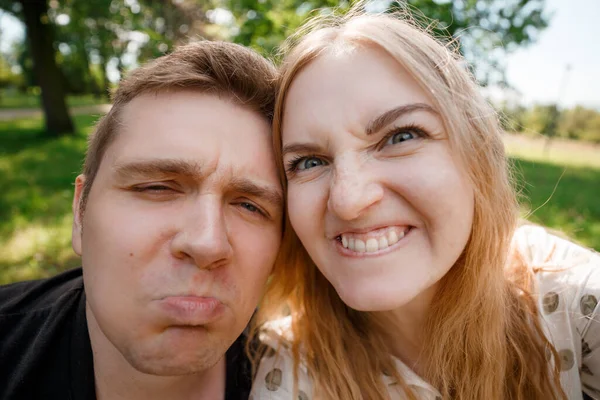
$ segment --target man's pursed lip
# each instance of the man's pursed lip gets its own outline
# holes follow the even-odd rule
[[[208,297],[189,295],[183,295],[179,296],[168,296],[159,300],[159,308],[171,325],[186,326],[201,326],[213,322],[222,316],[225,307],[223,303],[214,297]]]

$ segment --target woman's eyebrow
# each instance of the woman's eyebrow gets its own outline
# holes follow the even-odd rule
[[[285,157],[286,154],[291,153],[307,154],[308,153],[319,153],[324,150],[319,146],[311,143],[292,143],[283,146],[282,151],[282,157]]]
[[[396,107],[385,112],[368,123],[365,130],[367,136],[379,131],[403,115],[419,111],[426,111],[439,116],[439,113],[434,108],[427,104],[423,103],[413,103]]]

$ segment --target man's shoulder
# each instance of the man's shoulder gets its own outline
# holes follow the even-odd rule
[[[83,398],[93,398],[93,376],[92,356],[85,316],[85,299],[81,269],[74,269],[47,279],[15,283],[0,287],[0,366],[0,398],[73,398],[73,393],[87,393]]]
[[[230,400],[247,399],[249,395],[252,382],[252,368],[251,363],[246,352],[247,347],[252,352],[256,346],[252,343],[248,343],[249,339],[245,331],[235,340],[226,353],[226,390],[225,399]]]
[[[50,278],[28,281],[14,283],[0,287],[0,318],[5,318],[33,312],[37,312],[48,309],[67,301],[75,295],[79,294],[83,289],[82,271],[80,267],[62,273]]]

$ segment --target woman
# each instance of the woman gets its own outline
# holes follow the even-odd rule
[[[274,123],[274,141],[287,191],[288,220],[281,254],[259,314],[255,332],[270,347],[260,361],[253,391],[254,399],[449,399],[551,399],[600,398],[600,264],[598,255],[550,235],[540,228],[524,227],[516,231],[518,207],[511,183],[496,115],[478,93],[478,89],[457,56],[424,32],[391,15],[355,15],[323,24],[311,23],[312,32],[301,38],[284,59]]]

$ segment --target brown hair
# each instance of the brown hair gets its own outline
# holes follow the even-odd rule
[[[355,12],[341,18],[333,16],[318,17],[309,22],[307,34],[286,55],[280,73],[280,85],[275,109],[273,140],[281,174],[285,177],[281,163],[282,127],[286,96],[295,77],[308,65],[323,54],[350,46],[374,46],[387,52],[429,93],[444,122],[452,151],[465,167],[475,193],[474,219],[470,238],[459,260],[441,280],[437,295],[430,308],[424,328],[424,344],[421,357],[423,378],[439,390],[444,399],[565,399],[559,380],[559,359],[556,351],[543,333],[536,304],[530,293],[530,271],[521,263],[518,268],[507,268],[511,239],[517,223],[518,205],[505,155],[497,115],[482,97],[473,78],[463,66],[460,56],[441,44],[405,18],[390,14],[370,15]],[[312,261],[293,230],[288,217],[281,251],[252,331],[257,335],[263,323],[291,314],[291,351],[295,359],[294,377],[297,382],[299,362],[303,361],[314,382],[315,394],[322,399],[388,399],[388,389],[380,378],[384,372],[395,376],[399,384],[395,387],[414,400],[415,395],[397,372],[383,333],[381,318],[374,313],[356,311],[345,305],[327,280]],[[548,356],[554,360],[554,366],[548,364]]]
[[[84,212],[87,199],[104,154],[117,135],[122,110],[131,100],[143,94],[180,90],[194,90],[226,97],[257,112],[272,122],[275,94],[276,70],[272,63],[252,50],[236,44],[224,42],[202,41],[179,47],[172,53],[161,57],[133,71],[121,82],[112,99],[113,107],[98,123],[94,133],[90,136],[83,171],[85,178],[80,204],[80,213]]]

